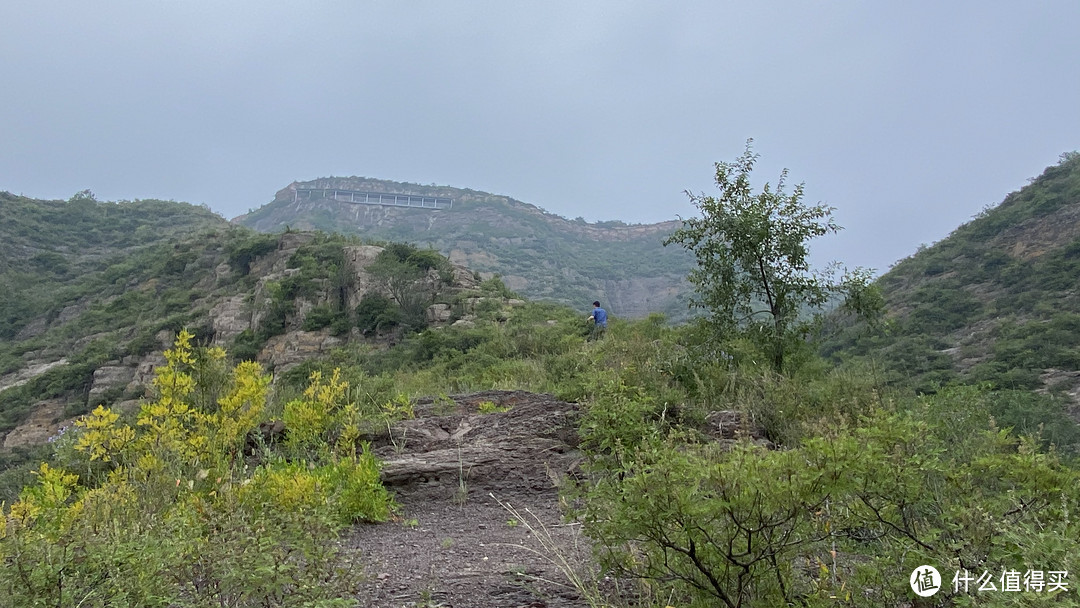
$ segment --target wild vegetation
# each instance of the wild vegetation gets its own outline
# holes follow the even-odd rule
[[[3,237],[0,241],[0,339],[9,340],[25,329],[26,323],[44,311],[59,311],[95,287],[80,281],[85,275],[107,272],[114,280],[139,266],[123,266],[121,257],[149,248],[160,247],[175,237],[226,225],[224,220],[207,209],[181,203],[152,200],[125,201],[114,203],[98,202],[88,190],[77,194],[67,201],[39,201],[0,191],[0,224]],[[181,251],[177,257],[147,271],[178,273],[189,261]]]
[[[321,236],[305,241],[288,262],[290,272],[269,293],[281,316],[268,315],[265,332],[289,321],[309,290],[331,295],[303,321],[329,328],[337,321],[368,335],[270,378],[249,356],[231,357],[182,330],[156,375],[153,395],[131,414],[97,407],[48,446],[45,461],[0,517],[0,604],[16,606],[355,606],[358,568],[338,543],[344,526],[384,520],[393,514],[392,500],[378,482],[378,465],[363,440],[368,430],[412,414],[412,399],[496,388],[548,392],[581,405],[578,433],[585,468],[561,488],[568,510],[594,544],[596,562],[574,564],[573,584],[591,606],[1080,606],[1072,573],[1080,570],[1080,433],[1059,399],[1005,379],[1054,365],[1076,372],[1067,344],[1076,320],[1034,303],[993,329],[992,375],[978,376],[977,366],[933,377],[933,364],[962,321],[987,307],[982,290],[888,275],[879,283],[890,310],[880,330],[853,322],[842,311],[785,337],[781,365],[777,365],[776,336],[755,330],[738,307],[711,306],[710,317],[673,327],[661,314],[638,320],[613,318],[605,338],[588,342],[586,313],[545,301],[520,303],[498,278],[452,293],[429,289],[445,270],[445,259],[427,250],[397,244],[383,249],[371,274],[392,294],[368,295],[352,310],[334,298],[341,237]],[[1019,223],[996,227],[996,236],[1046,216],[1024,210],[1045,188],[1071,196],[1078,160],[1070,156],[1001,206]],[[245,232],[221,239],[235,277],[246,274],[270,248],[270,238]],[[924,563],[936,566],[944,578],[938,594],[914,604],[909,575]],[[447,305],[456,325],[426,326],[409,307],[415,298]],[[1068,269],[1070,247],[1048,249],[1023,264]],[[805,311],[817,296],[793,290],[785,307],[760,310]],[[995,586],[1015,580],[1020,591],[978,591],[984,573]],[[973,272],[953,258],[935,276]],[[786,245],[803,247],[814,231],[794,231]],[[597,583],[605,575],[627,584],[617,594]],[[712,281],[703,273],[698,300],[707,304]],[[1059,308],[1072,301],[1067,293],[1047,292]],[[1055,214],[1069,207],[1043,202],[1036,207]],[[896,269],[924,263],[919,253]],[[1042,585],[1032,586],[1033,571],[1047,575]],[[922,305],[956,316],[920,313]],[[735,430],[716,428],[719,413]]]
[[[390,415],[407,415],[409,397],[497,387],[549,391],[584,404],[580,433],[589,462],[586,479],[568,491],[606,569],[641,585],[635,593],[674,605],[770,606],[779,603],[880,606],[905,601],[909,571],[926,562],[943,570],[1070,569],[1075,568],[1079,477],[1058,449],[998,426],[990,412],[994,393],[971,387],[920,397],[875,381],[873,375],[837,370],[806,353],[798,367],[777,375],[764,350],[743,340],[729,346],[738,361],[700,359],[705,342],[699,327],[670,327],[659,317],[634,322],[614,321],[604,341],[586,343],[582,314],[556,306],[532,303],[513,309],[495,305],[472,327],[426,329],[384,353],[358,344],[284,374],[269,398],[240,396],[265,389],[265,380],[249,362],[227,372],[221,352],[175,347],[156,384],[163,395],[144,406],[131,422],[100,409],[53,444],[54,457],[9,510],[3,548],[8,563],[26,555],[32,586],[26,587],[19,568],[5,570],[11,606],[80,595],[86,605],[146,605],[155,601],[139,589],[168,590],[161,606],[229,599],[235,605],[303,605],[296,589],[330,594],[350,606],[343,554],[322,552],[354,511],[341,504],[384,504],[368,470],[363,493],[338,496],[365,460],[358,432]],[[716,410],[743,412],[775,447],[744,440],[725,446],[709,435],[707,417]],[[263,445],[256,423],[273,419],[285,421],[288,441]],[[284,487],[331,492],[328,498],[282,505]],[[990,605],[983,596],[946,593],[946,605]],[[130,511],[113,506],[120,491],[133,492]],[[1024,598],[1065,605],[1061,592]],[[242,549],[246,537],[258,540],[259,556]],[[594,597],[596,605],[617,605],[623,599]],[[126,530],[161,530],[146,540]],[[35,504],[47,515],[23,516]],[[176,385],[192,392],[172,399]],[[67,554],[47,554],[48,547],[64,547]]]
[[[803,184],[798,184],[790,195],[786,191],[786,169],[774,187],[767,182],[759,194],[752,193],[751,174],[757,158],[748,140],[744,154],[734,163],[716,162],[715,182],[720,192],[718,196],[690,196],[702,216],[691,218],[663,242],[667,245],[680,244],[694,253],[698,265],[689,275],[697,293],[690,304],[708,310],[707,321],[715,336],[729,337],[738,334],[766,345],[775,370],[783,372],[786,355],[793,345],[805,340],[823,315],[823,307],[838,296],[843,296],[842,306],[866,320],[875,321],[884,306],[876,289],[869,285],[869,271],[858,269],[837,280],[833,263],[824,271],[812,271],[808,260],[809,240],[840,230],[832,218],[832,209],[822,204],[807,206],[803,201]]]
[[[891,313],[885,332],[868,332],[857,324],[847,326],[826,341],[824,353],[835,360],[876,354],[889,383],[913,383],[920,392],[932,392],[952,382],[971,383],[987,382],[996,388],[1026,390],[1048,388],[1040,377],[1049,369],[1076,370],[1080,357],[1075,338],[1080,311],[1080,301],[1074,281],[1080,272],[1080,232],[1077,216],[1080,200],[1080,155],[1071,152],[1020,191],[1009,194],[1001,204],[989,208],[939,242],[897,263],[878,283]],[[1073,389],[1068,383],[1057,386],[1058,391]]]
[[[351,605],[339,599],[348,593],[354,573],[334,543],[337,529],[357,521],[386,520],[393,504],[378,480],[378,464],[357,440],[360,430],[355,406],[342,401],[348,387],[336,377],[313,376],[307,389],[275,414],[290,425],[290,437],[280,445],[261,441],[256,426],[267,417],[269,378],[257,364],[248,362],[229,370],[223,349],[191,347],[192,334],[182,330],[154,382],[158,397],[144,404],[131,421],[104,407],[97,408],[56,441],[52,463],[41,463],[35,483],[27,487],[0,520],[0,597],[7,606],[191,606],[224,605],[267,606],[294,605],[317,606]]]

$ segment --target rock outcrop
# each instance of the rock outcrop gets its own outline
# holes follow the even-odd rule
[[[216,342],[222,343],[230,340],[245,330],[252,329],[252,312],[246,302],[247,297],[243,295],[236,295],[220,301],[210,310],[210,316]]]
[[[415,403],[416,418],[393,424],[388,430],[370,438],[376,454],[384,460],[382,475],[384,483],[398,491],[429,492],[451,496],[464,486],[472,490],[496,488],[503,492],[517,490],[550,490],[566,474],[573,471],[579,461],[576,421],[579,405],[560,401],[550,395],[516,391],[486,391],[442,400],[426,399]]]
[[[503,493],[547,491],[557,487],[566,475],[577,475],[582,457],[578,449],[578,421],[581,405],[561,401],[550,395],[518,391],[493,390],[439,399],[421,399],[414,406],[416,418],[394,423],[390,428],[368,437],[376,454],[384,461],[382,475],[383,483],[402,493],[432,493],[450,497],[465,488],[469,491],[496,490]],[[746,414],[733,411],[715,411],[707,414],[702,432],[724,447],[747,440],[769,448],[774,446]]]
[[[329,330],[311,331],[295,331],[270,338],[258,356],[256,360],[269,369],[273,369],[276,373],[281,373],[306,360],[314,357],[344,343],[344,339],[330,335]]]
[[[273,202],[233,221],[261,231],[276,232],[287,226],[302,229],[333,226],[335,231],[367,238],[424,243],[488,278],[498,273],[509,288],[533,299],[545,299],[581,307],[599,298],[615,317],[643,317],[652,312],[663,312],[676,319],[687,316],[687,308],[680,299],[691,292],[684,277],[693,269],[693,257],[680,247],[663,247],[662,240],[682,225],[679,220],[643,225],[630,225],[615,221],[590,224],[581,219],[570,220],[545,212],[539,207],[503,196],[455,188],[402,183],[359,177],[333,177],[292,184],[278,192]],[[356,203],[324,190],[335,190],[452,198],[453,208],[422,209]]]
[[[33,409],[33,414],[20,425],[12,430],[4,437],[3,448],[11,448],[43,444],[51,437],[55,436],[64,425],[64,416],[65,404],[63,400],[53,399],[36,404]]]
[[[56,361],[46,362],[39,361],[30,363],[20,370],[0,377],[0,391],[6,390],[10,388],[14,388],[24,384],[36,377],[56,367],[68,364],[67,360],[63,358]]]
[[[269,285],[300,272],[298,268],[288,268],[289,261],[299,248],[313,241],[315,234],[289,232],[280,236],[276,248],[250,261],[248,275],[255,283],[240,283],[245,289],[218,290],[215,286],[234,279],[234,269],[227,263],[219,263],[205,286],[205,295],[192,305],[208,312],[204,324],[215,345],[227,346],[244,331],[258,331],[272,304]],[[256,356],[257,361],[279,374],[308,359],[321,355],[353,338],[362,339],[360,332],[338,336],[331,335],[330,330],[303,331],[304,322],[311,310],[339,294],[331,294],[326,280],[315,279],[317,293],[295,299],[285,322],[285,332],[268,339]],[[131,410],[137,407],[139,398],[150,398],[155,369],[166,364],[161,352],[171,346],[176,334],[171,329],[157,332],[151,354],[109,361],[94,371],[85,406],[91,408],[99,404]],[[343,302],[353,310],[365,295],[374,292],[389,296],[384,286],[367,271],[383,248],[369,245],[343,246],[344,259],[351,276]],[[64,407],[46,404],[37,407],[40,413],[0,439],[20,445],[42,441],[68,420],[62,420]],[[450,275],[432,270],[419,287],[444,298],[455,290],[477,288],[479,282],[473,272],[463,266],[452,264]],[[20,386],[53,369],[68,364],[66,359],[48,361],[46,353],[27,353],[28,363],[21,369],[0,377],[0,391]],[[450,305],[438,302],[427,309],[428,321],[435,326],[445,326],[459,319]],[[58,321],[72,321],[91,308],[92,301],[88,299],[62,309]],[[97,339],[116,339],[108,333],[97,333],[79,338],[72,350],[77,351]],[[40,328],[33,328],[27,334],[40,333]]]
[[[93,372],[93,382],[89,391],[87,405],[93,407],[100,403],[110,391],[117,389],[126,389],[134,378],[137,369],[133,366],[116,364],[103,366]]]
[[[348,246],[344,248],[345,261],[351,273],[353,282],[348,298],[348,307],[356,308],[364,294],[374,292],[381,292],[381,287],[370,274],[366,268],[375,261],[377,256],[383,249],[382,247],[366,245],[362,246]]]

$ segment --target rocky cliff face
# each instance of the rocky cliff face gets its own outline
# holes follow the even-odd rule
[[[411,242],[434,247],[453,261],[478,271],[486,278],[498,273],[509,287],[532,299],[546,299],[584,308],[599,298],[615,316],[642,317],[658,311],[677,319],[686,317],[685,297],[691,288],[685,280],[694,260],[679,247],[663,247],[661,241],[681,224],[679,220],[645,225],[627,225],[620,222],[589,223],[579,220],[568,220],[514,199],[476,191],[352,177],[320,179],[291,185],[278,192],[273,202],[232,221],[266,232],[279,231],[285,227],[322,230],[361,235],[366,238]],[[452,198],[452,209],[420,209],[360,204],[309,193],[314,188]]]

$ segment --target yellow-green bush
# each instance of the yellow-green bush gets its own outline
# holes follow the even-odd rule
[[[166,355],[166,365],[155,371],[156,398],[144,404],[132,421],[101,406],[79,421],[58,452],[57,465],[41,464],[34,483],[0,516],[0,606],[278,606],[351,605],[356,574],[336,548],[337,530],[357,521],[381,521],[388,517],[392,502],[379,480],[378,461],[358,441],[356,406],[343,400],[347,386],[334,374],[326,384],[317,375],[299,403],[286,410],[288,420],[296,425],[295,441],[309,459],[290,463],[269,451],[270,461],[255,467],[245,450],[265,412],[269,380],[257,363],[245,362],[228,370],[223,349],[191,347],[192,335],[184,330]]]

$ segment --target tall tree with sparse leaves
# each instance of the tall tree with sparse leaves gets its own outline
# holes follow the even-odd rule
[[[703,216],[684,220],[683,225],[665,240],[664,244],[681,244],[695,255],[698,267],[688,276],[696,291],[691,305],[707,310],[707,321],[718,338],[746,335],[765,348],[776,371],[783,371],[786,353],[811,332],[814,318],[832,298],[843,295],[847,306],[861,314],[873,316],[881,312],[881,300],[869,283],[870,271],[855,269],[836,280],[837,264],[831,264],[823,271],[813,271],[808,260],[808,241],[841,229],[832,218],[833,208],[822,204],[805,205],[803,184],[797,184],[789,194],[786,189],[787,170],[782,171],[775,188],[768,183],[756,194],[751,186],[751,174],[758,155],[754,153],[749,139],[744,152],[735,162],[716,162],[715,181],[720,193],[716,196],[687,194]]]

